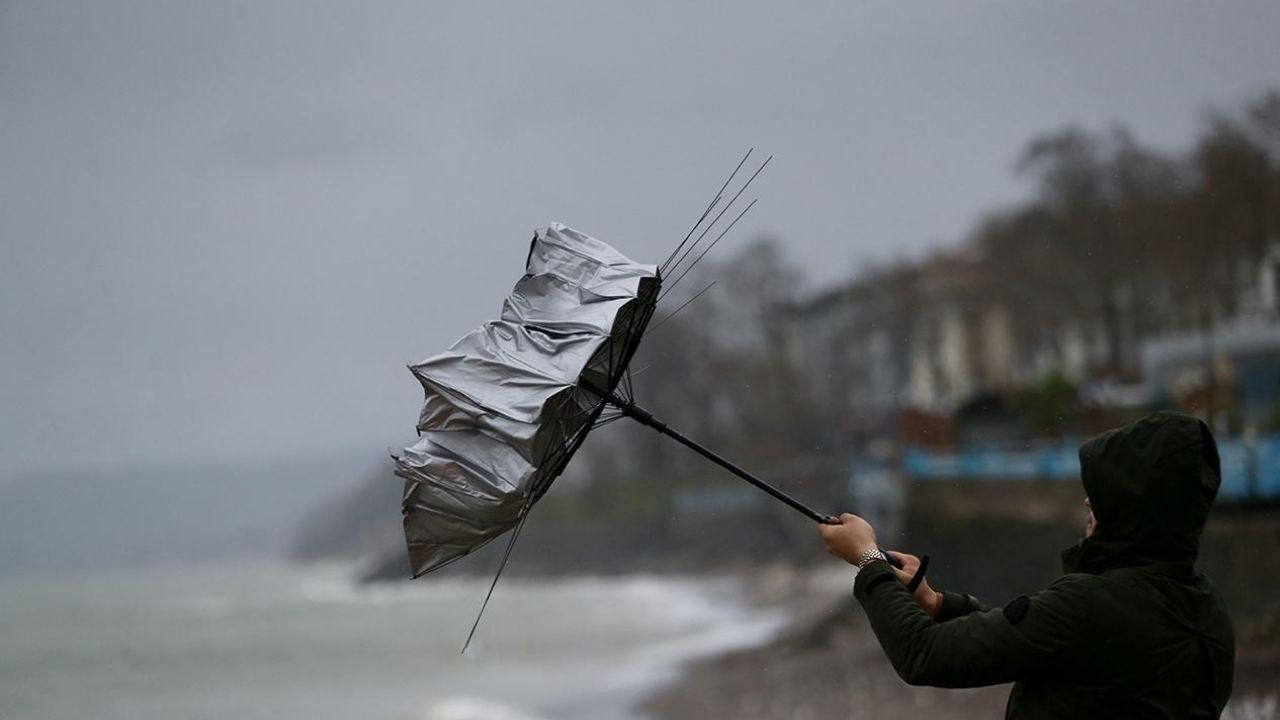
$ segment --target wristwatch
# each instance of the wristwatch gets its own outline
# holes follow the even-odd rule
[[[857,563],[858,570],[864,569],[870,563],[876,560],[881,560],[888,562],[887,556],[878,548],[873,548],[862,552]]]

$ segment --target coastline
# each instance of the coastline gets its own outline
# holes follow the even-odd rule
[[[99,717],[108,720],[142,717],[359,718],[391,720],[635,720],[634,707],[656,688],[679,681],[688,662],[771,640],[790,620],[778,607],[751,603],[741,575],[668,576],[652,574],[509,579],[496,593],[472,648],[463,656],[458,651],[489,585],[485,578],[453,577],[418,583],[360,584],[348,563],[299,565],[264,562],[12,578],[0,585],[0,625],[13,629],[0,651],[0,673],[15,680],[0,689],[0,714],[17,718]]]

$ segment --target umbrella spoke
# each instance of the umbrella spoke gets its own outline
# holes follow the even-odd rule
[[[511,533],[498,567],[475,620],[469,632],[461,652],[465,653],[473,639],[479,624],[492,596],[501,575],[506,566],[523,527],[528,516],[527,510],[531,503],[527,503],[517,524]]]
[[[654,325],[647,331],[651,334],[681,311],[687,307],[712,288],[719,281],[713,281],[676,309]]]
[[[751,185],[772,160],[774,156],[769,156],[734,195],[730,200],[719,212],[716,216],[699,235],[697,239],[693,242],[675,262],[664,268],[664,273],[674,273],[687,256],[695,250],[704,237],[712,230],[719,221],[733,206],[746,189]]]
[[[681,242],[663,262],[660,269],[664,275],[668,264],[675,256],[698,228],[721,199],[725,190],[753,152],[754,148],[749,148],[734,170],[722,185],[695,224]]]
[[[752,201],[706,248],[668,287],[666,291],[659,299],[660,301],[699,263],[756,203],[758,201],[753,199]]]
[[[606,419],[598,420],[592,428],[593,430],[610,424],[626,416],[625,415],[619,414]]]

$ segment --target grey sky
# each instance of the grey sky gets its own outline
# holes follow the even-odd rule
[[[409,439],[421,394],[403,364],[433,353],[494,313],[519,273],[533,228],[558,219],[610,241],[638,259],[658,260],[746,146],[779,156],[757,188],[761,201],[736,236],[775,232],[817,281],[831,281],[863,262],[958,238],[980,213],[1023,192],[1008,168],[1030,135],[1069,123],[1125,122],[1145,141],[1172,148],[1190,140],[1205,105],[1231,106],[1280,79],[1278,3],[836,3],[792,11],[786,3],[435,3],[0,2],[0,480],[25,471],[274,458],[379,449]]]

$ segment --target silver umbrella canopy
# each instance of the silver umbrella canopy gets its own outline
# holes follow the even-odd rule
[[[756,202],[752,201],[705,246],[700,244],[769,162],[765,160],[713,218],[710,214],[750,155],[748,151],[694,226],[661,266],[638,264],[600,240],[558,223],[536,232],[526,262],[526,271],[504,303],[501,317],[466,335],[445,352],[410,367],[427,395],[418,421],[419,441],[394,457],[397,474],[405,480],[402,507],[412,575],[416,577],[446,565],[512,530],[490,596],[532,505],[545,493],[594,426],[627,416],[681,443],[816,522],[839,523],[838,519],[813,509],[692,440],[635,404],[627,367],[653,315],[665,274],[678,272],[666,291],[678,284]],[[600,418],[606,406],[613,406],[608,418]]]
[[[653,313],[661,283],[657,266],[635,263],[604,242],[556,222],[535,233],[526,263],[526,271],[504,303],[501,316],[463,337],[445,352],[409,367],[426,392],[418,424],[419,441],[395,457],[396,473],[405,480],[402,508],[411,571],[415,578],[472,552],[516,526],[561,473],[613,394]]]

